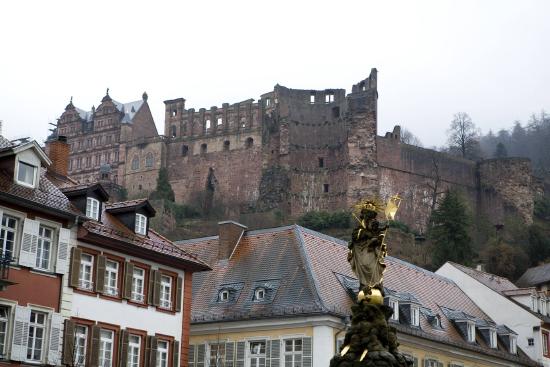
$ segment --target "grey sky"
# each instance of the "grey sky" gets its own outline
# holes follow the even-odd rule
[[[113,98],[122,102],[137,100],[146,90],[159,132],[163,133],[163,100],[184,97],[187,107],[208,107],[258,97],[278,83],[287,87],[307,89],[344,88],[349,91],[353,83],[368,76],[371,66],[379,69],[379,135],[399,123],[415,133],[427,146],[444,144],[446,131],[454,112],[466,111],[483,131],[511,126],[515,119],[525,121],[531,113],[550,108],[550,21],[550,1],[465,1],[319,1],[198,1],[4,1],[0,3],[0,120],[4,120],[3,134],[10,138],[28,136],[41,140],[47,136],[48,122],[56,121],[72,95],[76,106],[86,109],[99,104],[108,86]]]

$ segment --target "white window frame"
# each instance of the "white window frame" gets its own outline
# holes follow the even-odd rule
[[[146,216],[142,214],[136,213],[135,222],[135,233],[143,235],[146,235],[147,227],[147,218]]]
[[[224,289],[220,291],[219,292],[218,298],[219,302],[228,302],[229,298],[229,291],[226,289]]]
[[[289,361],[291,366],[301,367],[303,363],[303,338],[284,338],[282,346],[283,349],[282,354],[282,360],[281,362],[285,365],[287,365],[287,359],[291,359]],[[287,351],[287,340],[292,342],[290,351]],[[299,349],[297,348],[297,344],[298,340],[300,345]],[[296,356],[300,356],[299,362],[297,359]]]
[[[517,336],[515,335],[511,335],[509,336],[510,340],[510,353],[513,354],[517,354]]]
[[[36,253],[36,257],[35,268],[47,271],[51,270],[52,261],[52,254],[54,251],[55,235],[56,229],[48,226],[40,225]],[[48,243],[47,248],[48,246],[47,253],[48,251],[47,258],[44,258],[44,252],[46,242]],[[47,231],[50,231],[52,237],[47,237],[43,234]],[[46,266],[42,266],[44,261],[46,261]]]
[[[113,330],[105,329],[100,329],[100,337],[99,360],[99,365],[103,367],[113,367],[114,351],[114,340],[115,336]],[[110,357],[108,360],[106,357],[108,351],[110,352]],[[106,337],[104,333],[110,333],[110,338]],[[109,343],[111,348],[107,351],[106,347]],[[106,360],[108,361],[106,364]]]
[[[75,325],[74,344],[74,360],[75,366],[85,366],[86,361],[86,357],[88,345],[88,325],[77,324]]]
[[[213,342],[208,344],[208,348],[206,358],[206,360],[209,366],[211,366],[224,365],[226,349],[225,351],[225,343],[223,342]],[[217,355],[213,356],[212,353],[215,348],[216,354]],[[221,348],[222,349],[221,354],[219,353]],[[220,364],[216,363],[218,362],[222,362]],[[214,361],[213,359],[214,356]]]
[[[127,367],[139,367],[140,363],[141,349],[141,336],[133,334],[130,334],[128,338],[128,346]],[[137,361],[135,363],[133,359],[137,357]],[[137,342],[135,341],[137,338]]]
[[[266,363],[266,351],[267,345],[266,340],[252,340],[247,342],[247,357],[248,367],[259,367],[261,366],[260,361],[263,357],[264,361],[264,366]],[[260,349],[259,353],[255,353],[252,349],[253,344],[258,344],[260,345]],[[264,351],[261,354],[261,344],[263,344]]]
[[[100,204],[99,200],[95,199],[96,198],[87,197],[86,204],[86,216],[95,220],[99,220],[99,212]]]
[[[132,281],[131,300],[137,302],[143,303],[145,298],[144,296],[145,278],[145,269],[138,267],[133,267]],[[141,274],[136,274],[136,272],[141,272]],[[141,281],[141,284],[138,282]],[[138,289],[141,288],[141,290]]]
[[[411,312],[411,325],[414,326],[418,327],[420,324],[420,311],[418,306],[413,306],[412,304],[410,308]]]
[[[490,348],[496,349],[497,347],[497,331],[494,329],[489,329],[489,343]]]
[[[3,230],[5,236],[0,236],[1,248],[3,257],[6,253],[7,248],[6,246],[8,241],[6,236],[8,232],[13,234],[13,238],[11,246],[10,254],[11,258],[14,258],[16,253],[17,249],[16,250],[18,239],[18,232],[20,219],[17,217],[5,213],[4,212],[0,221],[0,235]],[[8,226],[3,224],[5,217],[6,219],[6,224],[8,223],[8,219],[11,219],[15,221],[15,225],[14,228]]]
[[[6,313],[5,315],[0,314],[0,355],[5,357],[7,350],[7,345],[12,342],[9,337],[10,325],[11,312],[12,308],[8,305],[0,304],[0,309],[5,309]]]
[[[537,297],[533,295],[531,297],[531,307],[532,311],[537,312],[537,303],[538,305]]]
[[[389,307],[393,309],[393,313],[391,317],[391,319],[395,321],[399,321],[399,301],[391,298],[389,298]]]
[[[475,329],[475,323],[471,322],[467,322],[467,336],[468,342],[472,342],[471,343],[475,342],[475,338],[476,334]]]
[[[32,164],[19,160],[17,160],[17,168],[15,174],[16,183],[17,183],[23,186],[31,188],[36,188],[38,167]],[[25,181],[20,180],[19,175],[21,171],[20,167],[22,166],[20,165],[30,166],[33,170],[32,183],[29,183]]]
[[[48,335],[48,330],[47,326],[49,313],[41,311],[32,309],[30,313],[28,339],[26,355],[26,361],[35,362],[42,362],[45,358],[45,353],[48,350],[45,350],[46,342]],[[42,335],[39,342],[38,346],[36,342],[38,338],[37,333],[40,329],[42,331]],[[40,356],[38,359],[33,356],[38,349],[40,352]],[[36,321],[39,316],[43,316],[43,321],[44,322],[40,323]],[[32,323],[33,313],[35,316],[35,321]],[[32,355],[29,359],[29,352]]]
[[[173,277],[167,275],[161,274],[161,279],[160,284],[161,282],[160,295],[160,307],[166,309],[172,309],[172,293],[173,281]]]
[[[93,290],[93,275],[94,263],[95,259],[93,255],[83,252],[81,255],[80,263],[79,276],[79,288],[87,290]],[[89,274],[89,278],[84,276],[86,273]],[[88,256],[90,260],[84,258]]]
[[[265,300],[266,293],[266,289],[263,287],[259,287],[255,289],[254,296],[254,301],[260,302]]]
[[[112,260],[107,258],[105,262],[105,274],[104,293],[108,295],[116,297],[119,293],[118,284],[118,276],[120,265],[119,261]]]
[[[169,355],[170,345],[169,341],[165,340],[158,340],[157,343],[157,351],[156,362],[157,360],[156,366],[159,367],[167,367],[169,364],[168,357]],[[167,347],[161,347],[161,345],[165,345]]]

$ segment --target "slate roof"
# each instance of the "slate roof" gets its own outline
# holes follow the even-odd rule
[[[9,140],[4,137],[0,135],[0,150],[7,149],[7,148],[11,148],[13,145]]]
[[[550,282],[550,263],[549,263],[527,269],[525,273],[519,278],[517,282],[518,286],[523,287],[531,287]]]
[[[497,292],[502,293],[506,291],[515,290],[519,288],[505,277],[501,277],[493,274],[478,270],[470,268],[466,266],[452,262],[448,262],[452,265],[471,277],[477,280],[491,289]]]
[[[144,101],[140,100],[126,103],[122,103],[114,100],[112,100],[116,107],[119,111],[125,113],[121,121],[123,123],[132,123],[135,115],[143,105]],[[89,122],[93,120],[93,111],[86,111],[82,109],[75,107],[76,110],[84,121]]]
[[[346,259],[348,250],[347,242],[295,225],[263,230],[245,232],[230,259],[217,260],[219,242],[217,236],[175,242],[181,247],[203,259],[212,266],[212,271],[193,275],[193,285],[192,324],[226,321],[325,314],[343,317],[347,316],[353,303],[350,290],[358,287],[358,283]],[[529,365],[534,363],[524,357],[514,356],[505,351],[490,349],[484,344],[468,344],[442,309],[468,314],[473,320],[493,324],[489,318],[453,281],[399,259],[386,257],[387,268],[384,284],[388,291],[422,305],[420,328],[400,323],[393,324],[401,332],[524,363]],[[266,279],[279,279],[279,287],[272,302],[268,304],[255,304],[252,300],[254,283]],[[230,283],[242,285],[236,298],[226,303],[218,302],[216,296],[223,286]],[[435,327],[427,318],[433,319],[437,314],[443,327]]]

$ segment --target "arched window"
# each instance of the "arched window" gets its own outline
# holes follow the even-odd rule
[[[149,168],[153,167],[154,158],[152,153],[150,152],[148,152],[146,156],[145,163],[145,167]]]
[[[132,160],[131,166],[132,170],[136,170],[139,169],[139,157],[136,155],[135,155]]]
[[[189,149],[187,145],[182,145],[181,151],[181,155],[184,157],[187,156],[188,152]]]
[[[223,148],[224,151],[229,151],[230,149],[230,142],[231,141],[228,140],[224,141]]]
[[[175,125],[172,125],[171,128],[171,137],[176,137],[177,135],[177,129]]]
[[[253,145],[253,138],[249,137],[245,140],[245,148],[248,149],[252,147]]]

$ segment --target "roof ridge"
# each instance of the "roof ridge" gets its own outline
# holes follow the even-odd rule
[[[491,273],[490,273],[486,271],[480,270],[463,265],[455,262],[449,261],[447,262],[449,263],[458,266],[458,267],[467,269],[474,272],[488,275],[492,277],[506,280],[511,283],[514,284],[508,278]]]

